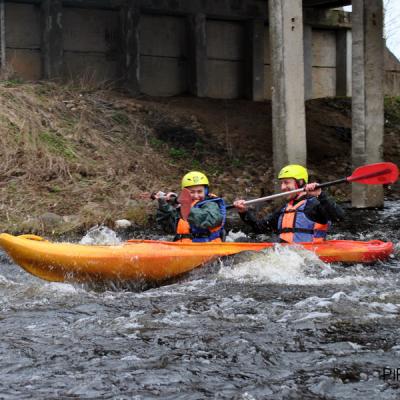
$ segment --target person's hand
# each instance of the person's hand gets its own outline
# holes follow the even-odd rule
[[[178,196],[176,193],[172,192],[168,192],[165,196],[165,200],[168,202],[171,202],[176,201],[176,200]]]
[[[156,200],[162,199],[166,200],[166,194],[164,192],[160,191],[152,193],[151,197]]]
[[[239,213],[243,213],[247,211],[247,206],[245,204],[245,200],[236,200],[233,204],[236,209],[237,209]]]
[[[322,190],[321,188],[317,188],[316,190],[316,186],[319,184],[315,182],[314,183],[310,183],[306,185],[304,189],[308,195],[312,196],[317,197],[321,194]]]

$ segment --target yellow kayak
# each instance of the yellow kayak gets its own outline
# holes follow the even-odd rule
[[[37,236],[31,235],[14,236],[4,233],[0,235],[0,245],[16,263],[28,272],[35,276],[48,281],[70,282],[151,281],[160,281],[180,275],[204,264],[220,257],[234,254],[244,251],[258,251],[276,245],[272,243],[238,243],[234,242],[216,243],[183,243],[148,240],[131,240],[119,245],[86,245],[67,243],[56,243],[47,241]],[[371,241],[367,242],[340,240],[317,243],[296,244],[316,253],[324,262],[368,263],[388,258],[393,251],[393,246],[392,242]]]

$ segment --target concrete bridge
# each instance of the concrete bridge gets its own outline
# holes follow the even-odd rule
[[[383,94],[400,95],[400,67],[398,61],[385,48],[383,38],[383,11],[382,0],[352,0],[353,10],[351,14],[332,8],[350,4],[350,0],[132,0],[0,0],[0,54],[2,68],[10,69],[25,79],[82,79],[113,82],[128,89],[134,95],[141,93],[152,95],[170,96],[188,92],[200,97],[223,98],[246,97],[255,101],[273,99],[273,128],[274,166],[277,171],[286,163],[306,164],[305,99],[330,96],[352,96],[353,123],[352,156],[354,166],[381,161],[383,138]],[[379,206],[383,204],[383,192],[381,187],[353,186],[353,204],[358,207]]]

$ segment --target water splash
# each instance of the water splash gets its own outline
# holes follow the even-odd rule
[[[322,277],[333,273],[330,265],[323,262],[314,253],[299,247],[294,246],[292,247],[275,245],[273,249],[266,249],[259,252],[249,252],[243,253],[233,258],[233,265],[226,265],[221,269],[220,274],[223,278],[240,279],[255,279],[259,281],[286,284],[298,284],[305,283],[304,279],[315,276]]]
[[[92,245],[117,245],[121,244],[121,240],[118,238],[116,233],[111,229],[105,226],[99,226],[95,225],[97,226],[92,227],[80,241],[79,244]]]

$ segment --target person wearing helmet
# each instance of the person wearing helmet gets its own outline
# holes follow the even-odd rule
[[[238,200],[233,203],[238,211],[241,218],[245,223],[251,226],[256,233],[264,233],[272,231],[278,234],[280,242],[285,242],[289,243],[298,242],[317,242],[325,240],[329,228],[331,223],[343,219],[344,215],[343,210],[319,188],[317,188],[317,183],[308,183],[308,174],[307,169],[300,165],[287,165],[279,172],[278,177],[283,192],[287,192],[301,188],[305,188],[303,192],[291,194],[287,196],[287,204],[283,207],[262,219],[257,219],[252,211],[248,210],[244,200]]]
[[[173,200],[176,198],[172,192],[165,195],[160,192],[155,195],[159,204],[156,218],[158,223],[162,225],[165,231],[169,233],[175,233],[174,241],[208,242],[213,241],[223,241],[225,238],[224,227],[226,216],[226,208],[223,199],[209,193],[209,182],[206,175],[197,171],[192,171],[183,176],[181,184],[182,192],[179,198],[180,203]]]

